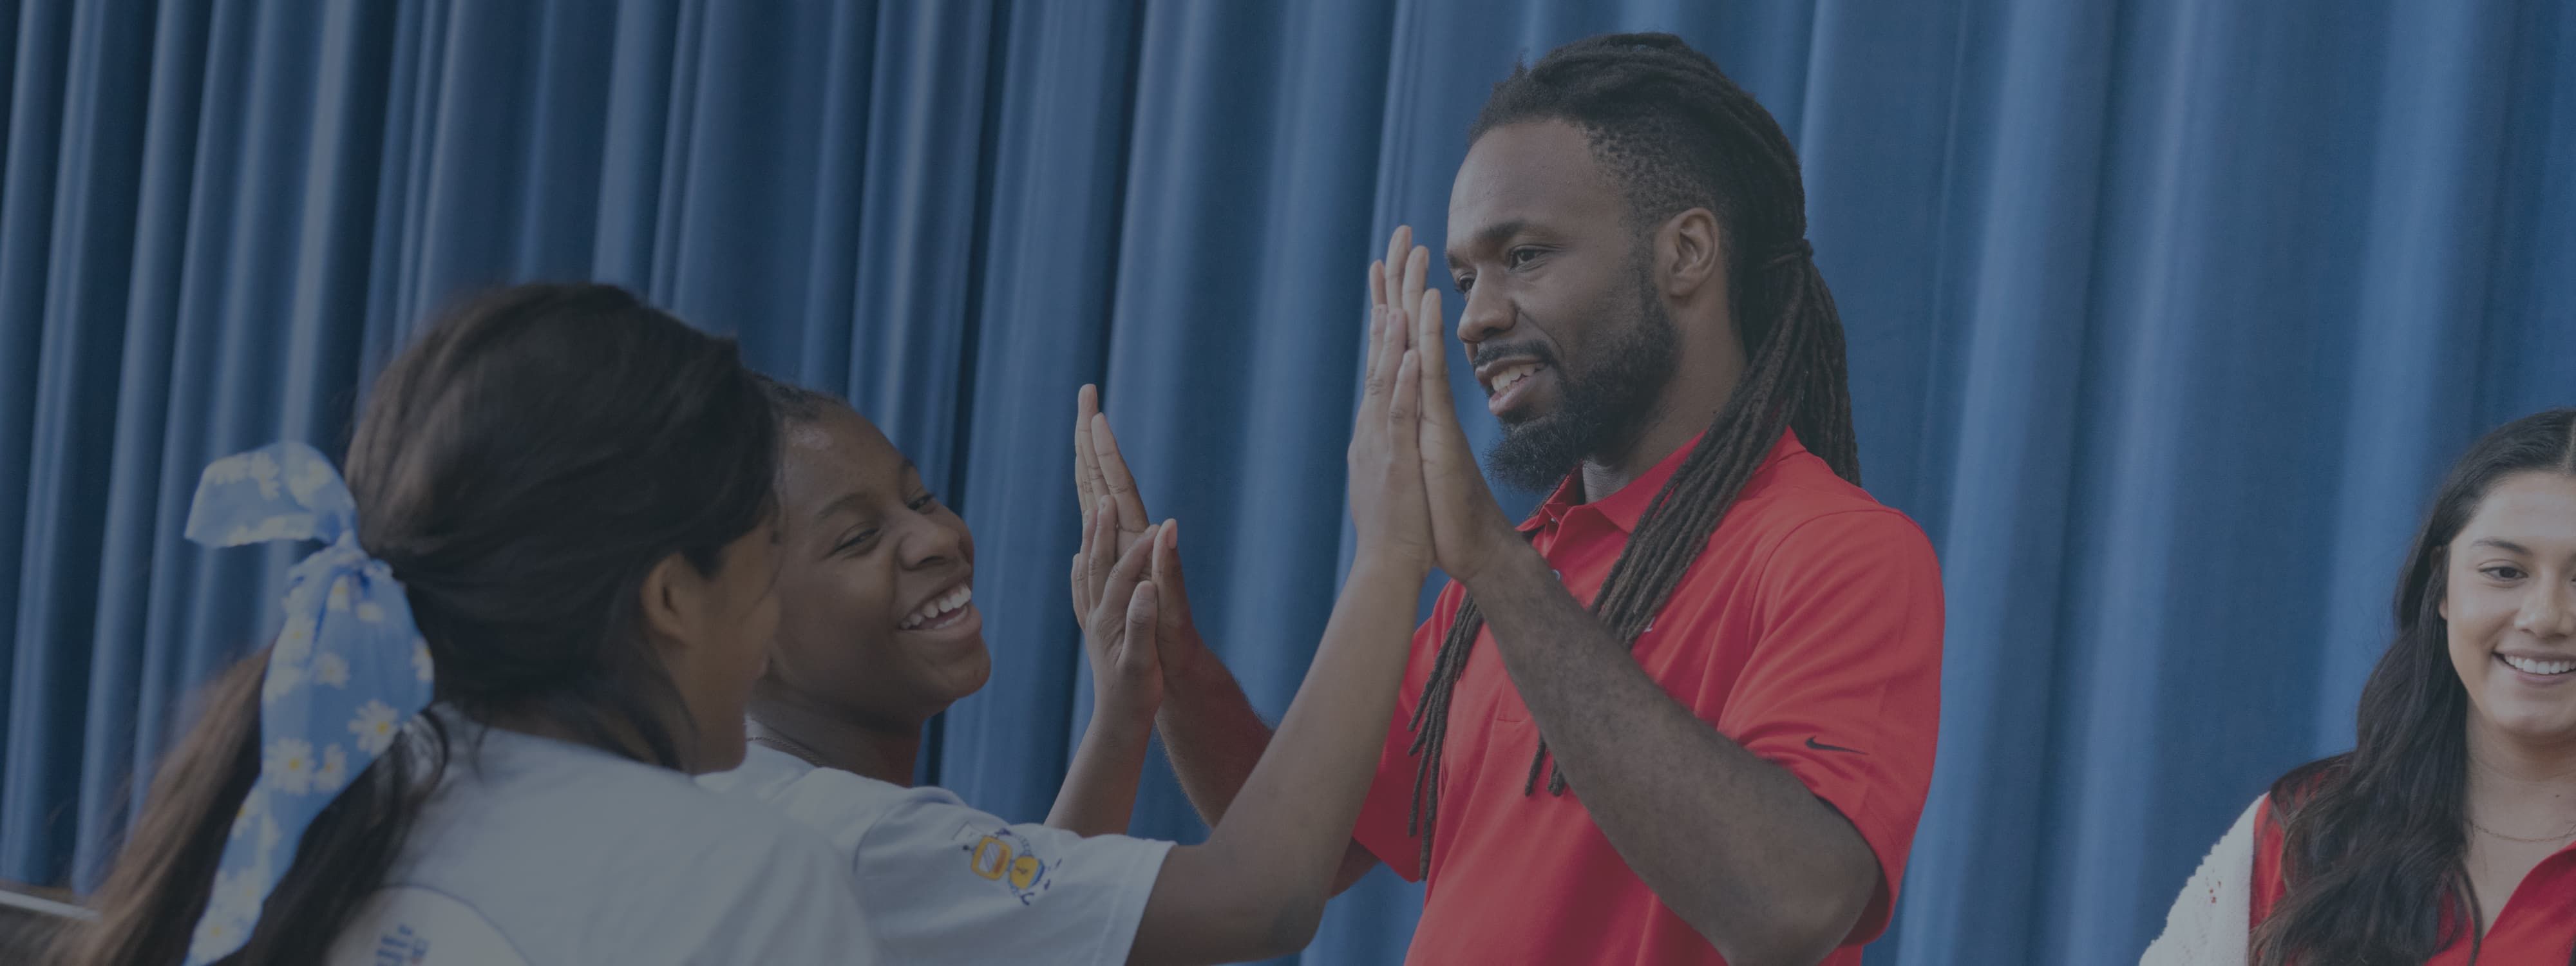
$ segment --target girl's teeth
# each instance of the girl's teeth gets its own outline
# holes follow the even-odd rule
[[[913,629],[961,608],[971,599],[971,587],[962,586],[929,602],[899,623],[901,629]]]
[[[2576,669],[2576,661],[2541,661],[2517,657],[2507,656],[2502,659],[2511,667],[2529,673],[2545,675],[2563,674]]]

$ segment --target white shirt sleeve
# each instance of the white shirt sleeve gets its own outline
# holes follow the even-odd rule
[[[810,824],[819,824],[850,857],[859,902],[886,962],[926,964],[1124,964],[1153,885],[1172,843],[1115,835],[1089,837],[1037,824],[1011,824],[967,805],[942,788],[905,789],[833,770],[816,770],[799,779],[775,802]]]
[[[781,836],[768,841],[768,855],[757,866],[758,874],[728,893],[733,900],[686,961],[691,966],[758,966],[795,963],[862,965],[893,961],[882,958],[871,934],[875,919],[851,914],[859,904],[838,860],[840,853],[812,831],[800,829],[802,836]],[[626,962],[653,962],[653,951],[647,949]]]

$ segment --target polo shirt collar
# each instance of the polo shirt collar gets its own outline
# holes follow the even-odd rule
[[[1569,513],[1587,506],[1625,533],[1631,533],[1651,502],[1705,436],[1704,432],[1690,440],[1626,486],[1608,496],[1587,504],[1578,501],[1581,476],[1579,468],[1568,475],[1534,513],[1516,528],[1526,533],[1557,525]],[[1806,452],[1792,430],[1784,428],[1780,439],[1766,456],[1756,476],[1787,457]]]

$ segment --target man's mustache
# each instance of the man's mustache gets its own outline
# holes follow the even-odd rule
[[[1536,341],[1526,340],[1521,342],[1507,343],[1484,342],[1479,344],[1471,355],[1471,367],[1480,368],[1497,360],[1513,358],[1526,358],[1534,360],[1548,367],[1562,369],[1552,350],[1546,344]]]

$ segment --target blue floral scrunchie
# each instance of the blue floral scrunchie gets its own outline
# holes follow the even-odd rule
[[[288,441],[218,460],[204,470],[187,524],[186,537],[212,548],[277,540],[318,540],[327,545],[293,567],[284,601],[286,620],[269,655],[263,679],[260,718],[261,769],[230,830],[205,912],[197,923],[185,966],[203,966],[241,949],[260,918],[264,903],[293,860],[304,830],[356,775],[389,749],[405,726],[427,706],[433,692],[432,664],[403,590],[385,563],[368,557],[358,546],[353,496],[325,457],[308,445]]]

